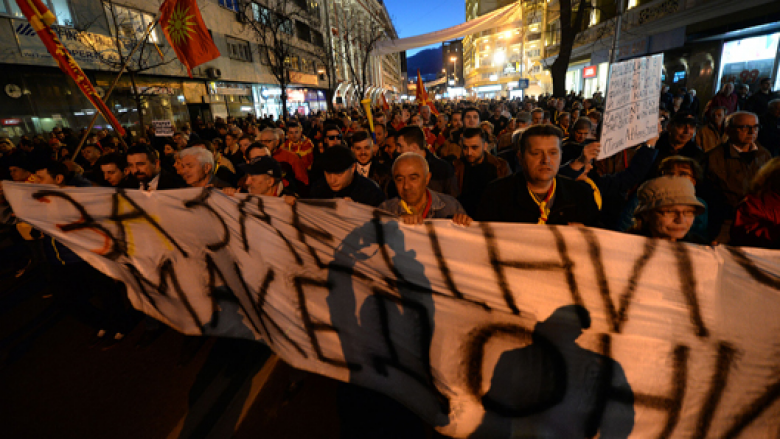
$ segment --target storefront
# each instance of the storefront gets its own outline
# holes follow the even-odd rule
[[[230,116],[237,117],[245,117],[249,114],[257,114],[253,97],[253,89],[251,84],[216,82],[207,82],[207,88],[210,99],[211,111],[214,118],[219,117],[224,119]]]
[[[759,87],[760,78],[774,78],[773,90],[777,90],[780,85],[780,75],[777,75],[778,67],[778,43],[780,39],[780,32],[725,42],[722,49],[717,87],[718,91],[724,83],[731,82],[736,86],[744,84],[748,85],[753,94]]]

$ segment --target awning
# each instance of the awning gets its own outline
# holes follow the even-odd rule
[[[372,56],[380,56],[426,46],[459,38],[493,28],[501,27],[510,24],[519,26],[522,19],[521,1],[512,4],[475,19],[450,28],[426,34],[395,40],[380,41],[372,52]]]

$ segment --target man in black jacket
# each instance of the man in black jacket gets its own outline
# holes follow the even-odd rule
[[[537,125],[526,130],[521,139],[520,149],[518,153],[522,171],[510,176],[492,182],[485,192],[475,216],[477,221],[514,222],[564,225],[568,224],[579,224],[589,226],[599,226],[599,209],[594,198],[593,189],[586,184],[557,175],[562,155],[561,146],[562,133],[557,127],[541,125]]]
[[[156,151],[145,145],[137,145],[131,147],[128,151],[127,160],[129,171],[140,183],[140,189],[149,190],[162,190],[188,187],[181,177],[168,171],[161,169],[159,158]]]
[[[356,161],[355,156],[349,148],[342,146],[335,146],[325,150],[320,156],[325,178],[318,181],[311,187],[310,196],[315,199],[331,199],[344,198],[356,202],[376,207],[385,200],[385,195],[381,188],[373,181],[356,172]]]

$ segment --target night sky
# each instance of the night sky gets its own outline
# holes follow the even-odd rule
[[[400,39],[440,30],[460,24],[465,21],[465,0],[436,0],[432,1],[408,0],[383,0],[386,6]],[[407,56],[413,55],[426,47],[407,51]],[[427,47],[440,47],[440,44]]]

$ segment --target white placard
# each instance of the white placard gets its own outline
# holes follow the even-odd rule
[[[662,54],[611,64],[608,92],[601,136],[601,151],[597,159],[607,158],[623,150],[655,137],[658,133],[659,103],[663,58]]]
[[[175,131],[172,122],[169,120],[153,120],[152,123],[155,129],[155,137],[172,137]]]

